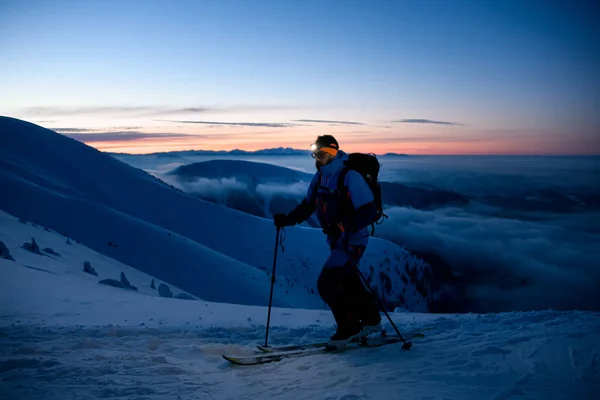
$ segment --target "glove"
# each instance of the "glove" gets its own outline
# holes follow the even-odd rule
[[[337,225],[332,225],[323,229],[322,232],[328,236],[331,240],[336,241],[344,234],[343,224],[335,224]]]
[[[280,213],[275,215],[274,216],[274,223],[277,228],[281,228],[286,226],[290,226],[294,225],[294,224],[286,214]]]

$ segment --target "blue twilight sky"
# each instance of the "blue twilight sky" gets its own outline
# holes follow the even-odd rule
[[[600,41],[599,6],[594,1],[490,1],[432,0],[411,1],[223,0],[138,1],[94,0],[82,1],[0,0],[0,113],[33,122],[75,137],[102,150],[136,152],[183,149],[252,149],[277,146],[304,147],[319,133],[335,134],[343,148],[412,153],[502,153],[553,154],[600,153]]]

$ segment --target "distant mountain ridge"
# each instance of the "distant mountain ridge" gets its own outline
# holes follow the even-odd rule
[[[191,156],[214,155],[275,155],[279,156],[286,155],[305,155],[310,154],[310,150],[303,150],[286,147],[277,147],[275,148],[270,148],[251,151],[238,149],[230,150],[187,150],[163,152],[150,153],[146,155],[174,157],[179,156]],[[130,153],[106,152],[110,155],[126,155]]]
[[[275,148],[269,148],[252,151],[237,149],[228,151],[224,150],[189,150],[151,153],[147,154],[148,155],[171,157],[184,156],[220,155],[256,155],[283,156],[302,155],[302,156],[310,154],[310,150],[296,149],[288,147],[277,147]],[[404,154],[390,153],[386,153],[378,156],[381,157],[404,157],[410,155]],[[107,152],[107,154],[115,156],[122,155],[126,155],[130,153]]]

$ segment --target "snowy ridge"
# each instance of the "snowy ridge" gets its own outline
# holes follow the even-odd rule
[[[271,221],[205,202],[173,188],[149,174],[72,139],[29,123],[4,117],[0,121],[0,186],[7,189],[8,196],[0,196],[0,208],[16,216],[70,236],[93,249],[206,300],[232,302],[242,304],[267,305],[274,248],[275,230]],[[303,308],[322,308],[323,304],[316,292],[316,279],[328,252],[321,230],[297,227],[288,229],[283,253],[278,256],[277,275],[281,289],[275,290],[275,305]],[[428,288],[426,264],[397,245],[373,238],[361,266],[365,273],[374,276],[373,286],[379,289],[386,302],[414,311],[427,311]],[[417,287],[405,273],[408,286],[401,277],[407,267],[420,280]]]

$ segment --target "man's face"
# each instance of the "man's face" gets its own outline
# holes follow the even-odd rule
[[[318,167],[326,165],[333,159],[333,156],[329,153],[320,150],[316,150],[318,151],[313,152],[313,156],[315,159],[315,163],[316,167]]]

